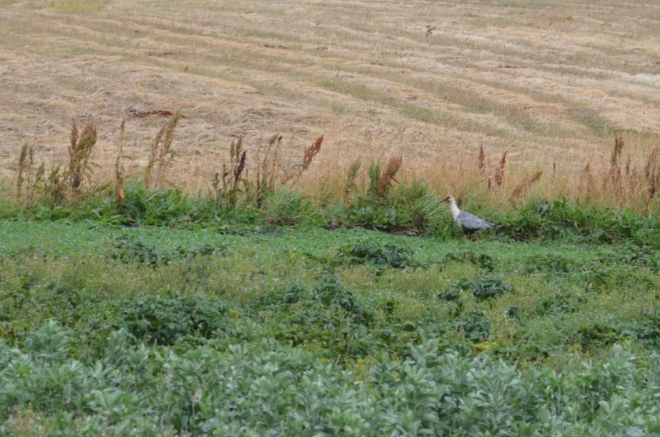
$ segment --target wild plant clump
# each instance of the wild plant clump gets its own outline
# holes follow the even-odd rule
[[[67,171],[67,175],[71,189],[76,194],[80,191],[83,180],[86,176],[89,180],[89,174],[90,168],[88,162],[93,149],[97,141],[97,130],[95,126],[92,122],[88,123],[83,129],[80,135],[76,123],[74,119],[72,126],[70,138],[69,155],[69,163]]]
[[[523,427],[526,433],[591,436],[612,435],[652,435],[659,426],[654,395],[660,388],[654,367],[615,346],[602,364],[570,367],[561,372],[532,366],[525,369],[487,359],[463,357],[452,351],[440,353],[436,339],[409,348],[409,358],[400,363],[389,362],[384,354],[367,367],[367,380],[295,348],[267,344],[252,348],[235,345],[223,352],[205,345],[181,354],[167,348],[153,356],[144,343],[134,343],[126,330],[112,331],[107,340],[103,359],[70,358],[71,332],[52,321],[27,335],[25,349],[12,349],[0,340],[0,360],[5,365],[0,387],[2,429],[8,432],[24,424],[65,434],[78,432],[89,435],[130,427],[132,433],[241,435],[246,433],[263,434],[314,435],[320,431],[330,434],[351,430],[351,435],[380,436],[396,432],[408,435],[476,435],[516,435]],[[622,406],[635,402],[634,413]]]
[[[253,225],[260,222],[288,226],[305,223],[330,227],[359,227],[407,235],[433,234],[445,238],[451,237],[454,227],[437,194],[408,168],[408,175],[401,176],[405,157],[396,155],[383,162],[375,161],[364,171],[361,159],[353,161],[337,181],[341,189],[335,190],[316,174],[329,164],[313,165],[322,151],[325,136],[321,135],[297,157],[286,157],[282,133],[273,134],[262,146],[248,145],[241,137],[230,142],[228,159],[214,175],[208,192],[192,194],[172,186],[168,173],[178,154],[173,147],[176,129],[183,116],[177,111],[159,130],[150,146],[142,179],[125,175],[125,120],[121,123],[117,140],[117,157],[114,162],[114,198],[110,198],[108,186],[92,179],[94,165],[91,159],[98,135],[95,125],[89,122],[80,133],[74,120],[71,130],[68,165],[48,168],[44,162],[39,165],[33,147],[26,144],[20,149],[15,195],[19,206],[15,212],[39,219],[92,219],[133,226],[143,224],[177,226],[229,226],[228,221]],[[556,181],[556,167],[551,172],[535,169],[512,175],[510,157],[506,150],[492,167],[482,144],[476,159],[475,172],[465,172],[471,182],[460,189],[472,208],[489,210],[487,214],[502,225],[496,238],[523,241],[565,240],[601,243],[628,241],[637,245],[653,245],[660,233],[656,216],[648,213],[654,207],[660,171],[658,146],[652,149],[643,167],[638,167],[627,157],[623,136],[616,135],[606,176],[587,163],[577,186],[594,199],[608,191],[620,198],[638,199],[640,214],[630,209],[612,209],[591,203],[575,203],[565,196],[555,201],[533,195],[545,180]],[[323,193],[313,193],[324,186]]]
[[[653,364],[659,349],[658,276],[654,269],[655,251],[628,245],[526,244],[499,241],[482,245],[442,241],[435,237],[408,238],[360,230],[288,229],[256,229],[231,233],[205,228],[178,229],[144,226],[128,229],[94,223],[29,223],[17,219],[3,224],[4,240],[0,248],[0,333],[0,422],[9,436],[27,428],[62,434],[114,432],[129,422],[132,433],[211,434],[217,431],[307,435],[359,426],[359,435],[387,435],[394,419],[401,434],[516,433],[523,427],[542,436],[549,429],[586,435],[593,429],[615,435],[642,432],[649,436],[656,428],[656,381]],[[616,403],[635,402],[636,409],[605,410]]]
[[[401,269],[419,267],[420,263],[415,260],[414,256],[414,252],[411,248],[393,244],[387,244],[383,245],[370,241],[360,241],[354,244],[343,246],[339,248],[335,264],[360,265],[366,265],[374,267],[379,270],[386,268]]]
[[[77,124],[73,119],[70,136],[70,143],[68,147],[69,161],[67,167],[62,169],[61,165],[54,165],[47,174],[46,167],[43,162],[35,169],[34,149],[26,144],[21,149],[18,165],[17,190],[17,201],[28,209],[34,206],[36,195],[41,192],[45,204],[51,209],[61,205],[67,200],[72,200],[78,198],[82,192],[84,182],[91,186],[92,165],[88,162],[97,141],[97,129],[93,122],[86,123],[81,134],[78,129]]]
[[[487,300],[501,295],[505,293],[509,293],[514,291],[514,287],[510,284],[503,282],[500,278],[484,277],[480,277],[475,280],[471,281],[464,279],[449,286],[445,292],[439,294],[439,298],[447,300],[457,300],[461,291],[470,291],[477,300]]]
[[[121,308],[117,325],[125,329],[138,340],[148,343],[163,345],[172,345],[178,340],[184,340],[188,336],[204,338],[210,338],[214,336],[222,336],[228,328],[225,305],[217,300],[202,299],[195,296],[180,297],[175,298],[158,296],[142,296],[131,300],[127,300],[120,303]]]
[[[175,130],[181,118],[181,112],[177,111],[170,119],[157,133],[151,146],[149,157],[144,176],[145,185],[149,188],[160,188],[164,180],[164,172],[174,159],[179,156],[177,152],[172,149]],[[155,166],[155,175],[152,174]]]

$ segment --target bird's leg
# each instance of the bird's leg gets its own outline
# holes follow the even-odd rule
[[[481,243],[481,241],[478,236],[476,232],[475,231],[474,235],[477,242]]]
[[[464,234],[464,238],[463,236],[464,240],[467,240],[468,236],[468,234]]]

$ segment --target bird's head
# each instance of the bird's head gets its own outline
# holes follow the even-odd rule
[[[450,204],[452,203],[456,203],[456,199],[451,195],[449,195],[440,202],[440,203],[445,202],[449,202]]]

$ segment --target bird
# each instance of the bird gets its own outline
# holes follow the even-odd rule
[[[451,211],[453,218],[457,225],[461,227],[464,233],[464,239],[468,238],[469,234],[473,234],[475,238],[478,242],[482,242],[477,235],[477,231],[485,229],[496,229],[498,225],[467,212],[461,211],[457,205],[456,200],[451,194],[440,202],[449,202]]]

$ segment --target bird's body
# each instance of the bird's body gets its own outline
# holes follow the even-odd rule
[[[473,234],[477,241],[481,241],[476,233],[477,231],[485,229],[496,229],[497,225],[493,223],[467,212],[462,211],[459,209],[455,199],[453,196],[449,196],[441,202],[447,201],[449,202],[451,211],[453,218],[457,225],[461,227],[464,233],[464,239],[467,239],[468,235]]]

